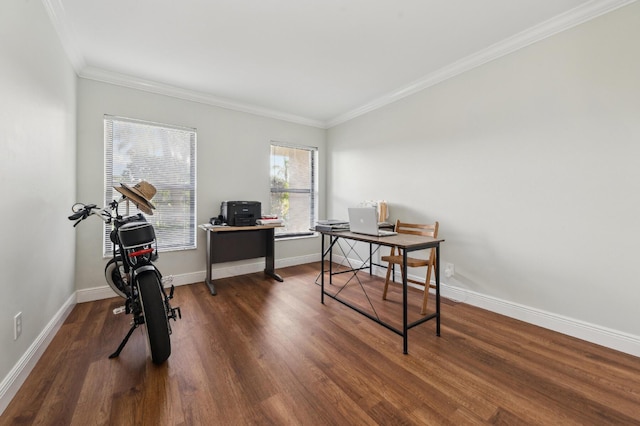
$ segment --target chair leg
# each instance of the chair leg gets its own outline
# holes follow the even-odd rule
[[[387,267],[387,269],[385,283],[382,298],[384,300],[388,299],[387,298],[387,291],[388,289],[390,276],[392,268],[392,263],[389,263]]]
[[[424,293],[422,306],[421,315],[426,315],[426,311],[429,293],[429,291],[431,287],[430,281],[432,270],[432,265],[430,264],[427,269],[426,279],[424,289]]]

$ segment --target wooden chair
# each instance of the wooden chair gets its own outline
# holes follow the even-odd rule
[[[429,288],[435,288],[435,285],[430,284],[432,272],[435,268],[436,256],[434,249],[430,249],[425,258],[419,258],[407,257],[407,267],[427,267],[426,275],[424,283],[407,277],[407,282],[421,285],[424,289],[424,294],[421,312],[422,316],[426,314],[426,310],[429,292]],[[429,224],[416,224],[404,223],[397,219],[395,231],[401,234],[409,234],[427,236],[437,238],[438,233],[439,223]],[[399,248],[393,247],[388,256],[382,256],[381,260],[389,263],[387,270],[384,289],[382,298],[386,301],[390,277],[392,269],[392,265],[396,264],[400,266],[401,272],[403,276],[408,272],[403,270],[403,255]]]

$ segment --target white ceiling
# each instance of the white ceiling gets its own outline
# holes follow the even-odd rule
[[[328,127],[395,100],[625,4],[631,0],[225,0],[43,0],[77,73],[83,77],[101,80],[321,127]]]

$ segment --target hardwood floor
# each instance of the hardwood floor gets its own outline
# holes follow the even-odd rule
[[[402,355],[402,338],[328,297],[322,306],[319,287],[315,283],[320,263],[278,269],[285,281],[279,284],[260,273],[219,280],[214,298],[203,283],[176,287],[174,305],[182,307],[183,319],[173,324],[172,355],[163,366],[154,366],[147,355],[142,330],[135,332],[118,359],[107,358],[127,332],[129,317],[110,313],[122,300],[116,298],[77,305],[0,419],[2,425],[44,424],[49,425],[201,425],[290,424],[299,425],[424,424],[545,424],[640,424],[640,359],[460,303],[442,300],[442,337],[436,337],[434,320],[409,331],[409,355]],[[399,288],[394,288],[389,301],[381,302],[382,279],[361,274],[362,285],[366,287],[376,312],[381,316],[399,316]],[[357,298],[359,284],[353,280],[340,295]],[[419,292],[412,297],[411,316],[417,316],[421,297]]]

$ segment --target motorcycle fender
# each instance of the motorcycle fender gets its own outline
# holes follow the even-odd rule
[[[161,276],[159,272],[155,266],[151,265],[144,265],[137,268],[132,271],[132,278],[137,281],[137,275],[143,272],[150,271],[154,272],[158,277],[159,280],[161,280]]]

